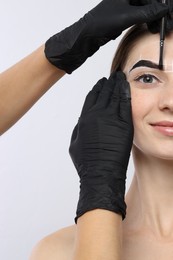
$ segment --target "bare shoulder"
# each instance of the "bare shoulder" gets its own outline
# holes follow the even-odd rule
[[[75,237],[76,227],[77,226],[73,225],[62,229],[43,238],[34,248],[29,259],[30,260],[55,260],[59,259],[63,260],[67,260],[71,259],[73,254]]]

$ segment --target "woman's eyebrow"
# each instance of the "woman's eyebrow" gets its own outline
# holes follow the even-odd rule
[[[159,64],[157,64],[149,60],[141,60],[139,61],[133,65],[134,66],[130,69],[129,73],[130,72],[134,69],[138,67],[147,67],[156,69],[160,69]]]

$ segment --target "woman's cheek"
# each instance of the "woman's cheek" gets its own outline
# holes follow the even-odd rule
[[[133,85],[134,84],[129,85],[131,86],[131,99],[132,111],[133,121],[135,121],[136,117],[137,119],[140,113],[142,102],[142,96]]]
[[[131,98],[132,112],[133,120],[134,124],[138,123],[139,125],[140,120],[141,120],[149,113],[150,109],[152,109],[153,98],[152,94],[150,98],[150,93],[146,90],[137,88],[131,84]]]

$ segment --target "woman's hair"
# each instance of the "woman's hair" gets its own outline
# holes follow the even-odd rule
[[[125,34],[119,44],[112,62],[111,70],[111,74],[114,71],[122,71],[128,58],[130,52],[135,45],[138,39],[148,33],[150,33],[146,24],[141,24],[139,25],[135,25],[130,28]],[[136,51],[138,51],[137,48]]]

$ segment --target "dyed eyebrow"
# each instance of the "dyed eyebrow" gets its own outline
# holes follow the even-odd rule
[[[161,70],[160,69],[159,64],[157,64],[153,62],[152,62],[149,60],[141,60],[139,61],[133,65],[134,66],[130,69],[129,73],[130,72],[134,69],[138,67],[147,67],[157,69]]]

